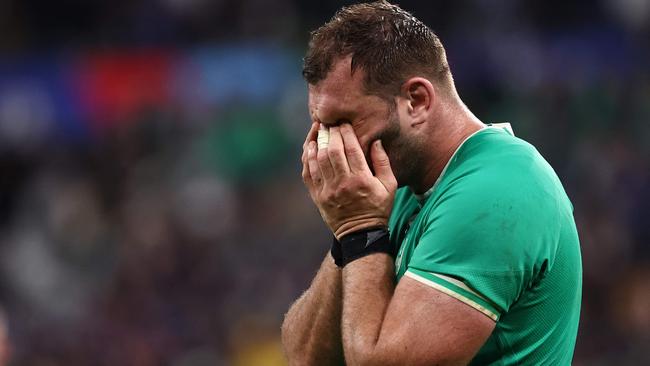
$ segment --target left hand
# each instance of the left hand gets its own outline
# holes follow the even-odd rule
[[[371,159],[375,175],[372,174],[353,129],[348,123],[340,126],[330,127],[329,147],[319,150],[315,141],[310,141],[307,146],[308,176],[304,180],[323,219],[338,239],[347,234],[360,230],[375,227],[387,227],[397,185],[396,179],[391,169],[389,159],[379,139],[373,142],[370,149]]]

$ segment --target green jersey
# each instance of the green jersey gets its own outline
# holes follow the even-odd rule
[[[569,365],[572,359],[577,333],[581,301],[582,271],[579,242],[573,215],[573,208],[556,174],[533,146],[515,137],[504,128],[488,127],[477,132],[464,141],[454,154],[433,187],[423,196],[416,195],[407,187],[398,190],[389,223],[392,243],[399,249],[395,264],[397,281],[406,276],[448,294],[481,312],[496,322],[494,331],[471,363],[478,365]]]

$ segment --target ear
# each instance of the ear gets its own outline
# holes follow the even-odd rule
[[[407,108],[407,112],[412,121],[412,125],[420,124],[426,121],[433,109],[434,103],[436,97],[434,88],[431,82],[425,78],[421,77],[414,77],[409,79],[402,85],[401,92],[402,96],[405,100]]]

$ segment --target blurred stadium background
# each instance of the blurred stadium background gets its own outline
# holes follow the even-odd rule
[[[279,0],[160,0],[66,1],[1,0],[0,9],[0,308],[0,365],[7,363],[6,350],[11,347],[11,365],[192,365],[283,365],[279,344],[279,324],[290,303],[306,288],[329,244],[329,236],[303,188],[299,173],[301,145],[309,124],[305,86],[299,70],[309,31],[325,22],[344,2]],[[535,144],[558,172],[574,204],[582,242],[584,267],[584,304],[574,365],[650,365],[650,0],[549,1],[465,0],[461,1],[403,1],[399,3],[437,31],[446,47],[461,96],[483,122],[511,122],[517,135]]]

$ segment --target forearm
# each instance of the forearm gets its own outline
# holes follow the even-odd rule
[[[290,365],[339,365],[343,363],[343,353],[341,335],[342,288],[341,277],[341,271],[334,263],[332,258],[328,253],[310,287],[291,307],[286,315],[282,328],[282,341],[285,353]]]
[[[342,273],[343,293],[342,334],[347,365],[386,364],[390,361],[381,356],[378,347],[379,339],[386,312],[394,291],[394,267],[392,259],[387,254],[373,254],[347,264]]]

